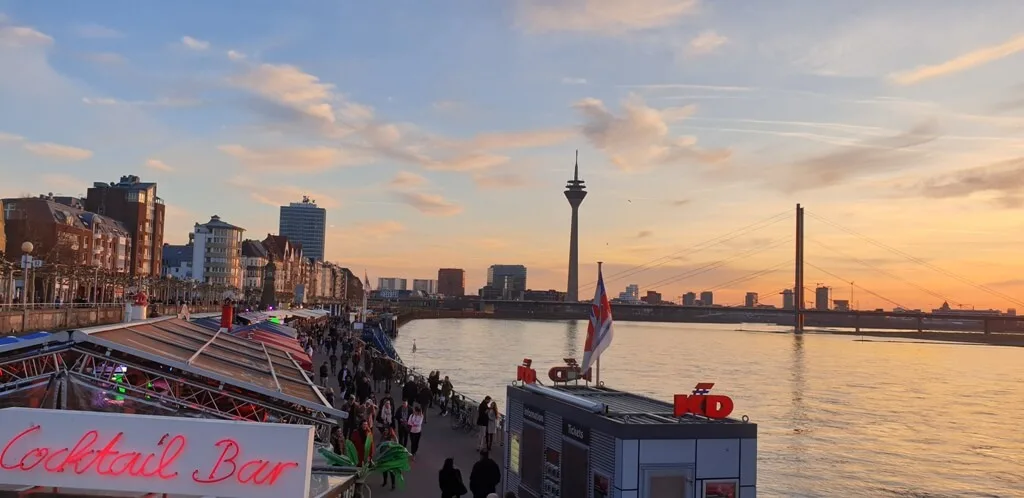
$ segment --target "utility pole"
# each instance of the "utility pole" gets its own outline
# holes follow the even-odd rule
[[[804,208],[798,203],[796,209],[795,263],[794,304],[794,334],[802,334],[804,329],[804,222]]]

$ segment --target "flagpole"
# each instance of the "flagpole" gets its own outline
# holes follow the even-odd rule
[[[597,357],[595,368],[595,386],[600,387],[600,356]],[[601,275],[603,262],[598,260],[599,277]]]

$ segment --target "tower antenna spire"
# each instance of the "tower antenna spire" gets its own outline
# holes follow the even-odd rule
[[[576,153],[574,171],[574,181],[578,181],[579,180],[578,173],[578,149],[576,149]]]

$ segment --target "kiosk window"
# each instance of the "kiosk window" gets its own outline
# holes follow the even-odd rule
[[[544,450],[543,445],[544,433],[542,429],[536,428],[524,423],[520,452],[520,466],[521,484],[530,489],[537,492],[541,490],[542,481],[543,459]]]
[[[562,447],[562,498],[588,498],[591,481],[589,470],[589,449],[564,440]]]
[[[641,472],[643,486],[641,490],[640,498],[694,498],[694,492],[693,467],[667,466],[645,466]]]

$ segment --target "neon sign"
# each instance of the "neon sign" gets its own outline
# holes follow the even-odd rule
[[[307,426],[220,421],[118,414],[10,408],[0,411],[4,423],[0,430],[0,484],[30,485],[83,488],[101,491],[132,491],[203,496],[276,498],[282,496],[307,496],[311,469],[313,428]]]
[[[690,395],[678,394],[674,396],[674,417],[681,417],[690,414],[701,416],[711,419],[725,419],[731,414],[734,408],[733,400],[729,396],[709,394],[715,383],[698,383]]]

